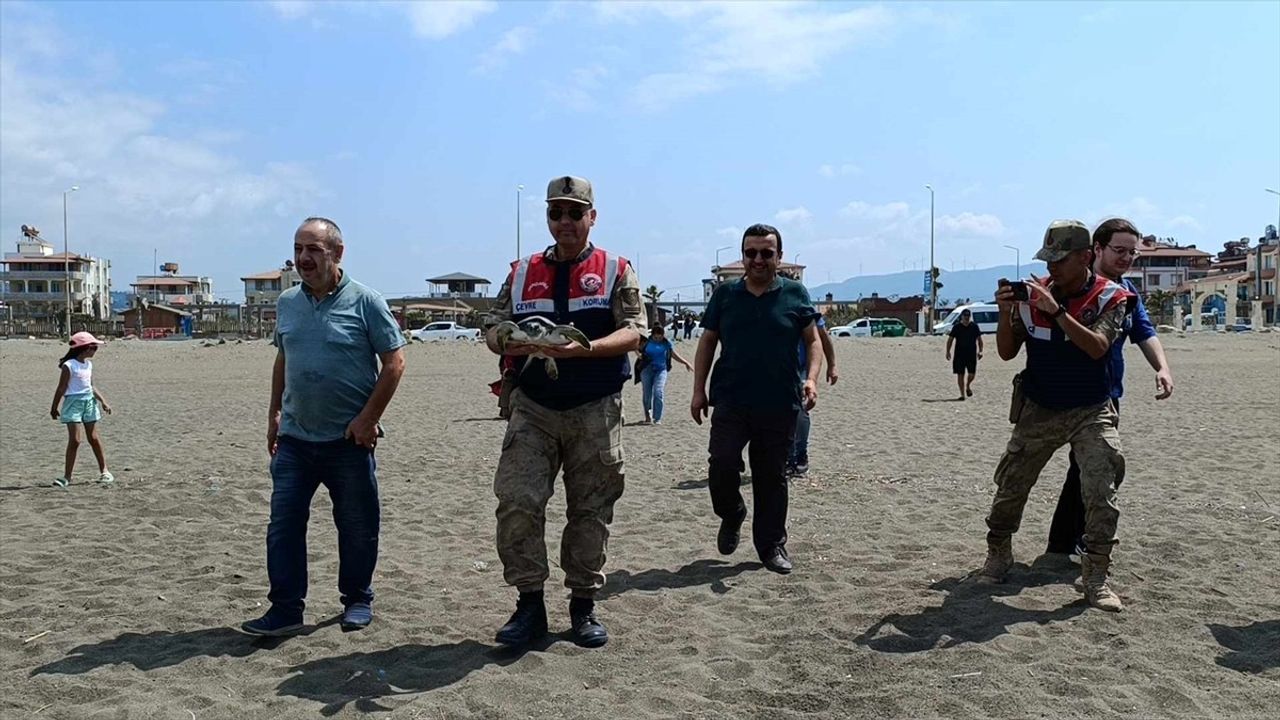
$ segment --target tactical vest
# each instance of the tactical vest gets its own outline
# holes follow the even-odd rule
[[[554,260],[547,251],[513,262],[510,279],[512,318],[516,322],[539,315],[557,324],[571,324],[593,340],[608,336],[618,328],[612,310],[613,293],[627,270],[628,261],[624,258],[593,247],[584,258],[563,262]],[[576,358],[558,359],[559,377],[556,381],[547,377],[543,359],[533,359],[518,377],[518,384],[529,398],[551,409],[564,410],[619,392],[631,373],[627,354],[609,358]]]
[[[1027,330],[1027,365],[1021,375],[1024,394],[1038,405],[1053,409],[1085,407],[1101,403],[1111,396],[1111,370],[1110,351],[1097,361],[1072,342],[1054,319],[1028,302],[1019,304],[1020,317]],[[1135,296],[1120,285],[1094,274],[1083,291],[1065,300],[1066,312],[1086,327],[1092,328],[1098,319],[1121,305],[1130,307]]]

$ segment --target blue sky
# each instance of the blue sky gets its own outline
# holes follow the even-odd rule
[[[391,296],[424,291],[428,276],[459,270],[499,280],[515,252],[516,185],[523,184],[523,249],[549,244],[542,212],[546,181],[574,173],[594,181],[600,218],[592,239],[637,261],[642,283],[692,294],[721,246],[737,244],[743,226],[768,221],[783,230],[786,255],[806,265],[809,284],[911,268],[929,257],[929,182],[936,190],[937,262],[943,269],[1011,263],[1013,244],[1028,257],[1051,219],[1072,216],[1093,224],[1111,214],[1127,215],[1146,231],[1213,249],[1277,221],[1277,199],[1262,188],[1280,188],[1280,3],[731,4],[703,3],[5,3],[0,4],[0,239],[11,253],[21,224],[35,224],[61,247],[61,191],[77,183],[70,210],[72,249],[109,257],[117,290],[151,269],[153,249],[186,272],[213,275],[218,296],[242,297],[238,276],[271,269],[290,256],[292,230],[309,213],[331,216],[345,229],[348,271]]]

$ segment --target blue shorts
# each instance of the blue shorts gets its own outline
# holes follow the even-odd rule
[[[63,402],[60,417],[60,421],[65,424],[84,423],[95,423],[100,420],[101,414],[98,403],[92,392],[65,396]]]

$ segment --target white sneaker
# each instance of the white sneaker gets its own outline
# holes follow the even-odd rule
[[[108,471],[103,471],[97,481],[102,484],[109,484],[113,483],[115,479],[112,473]]]

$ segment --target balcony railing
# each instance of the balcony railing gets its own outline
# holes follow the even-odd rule
[[[4,294],[3,298],[6,303],[15,304],[26,302],[66,302],[66,294],[61,291],[55,292],[19,293],[9,292]],[[73,303],[83,302],[88,296],[82,292],[71,292],[71,299]]]
[[[64,281],[67,276],[65,272],[60,270],[53,271],[43,270],[41,271],[6,271],[0,272],[0,281],[8,281],[12,282],[33,280],[38,281]],[[70,272],[71,281],[87,281],[87,274],[83,272]]]

